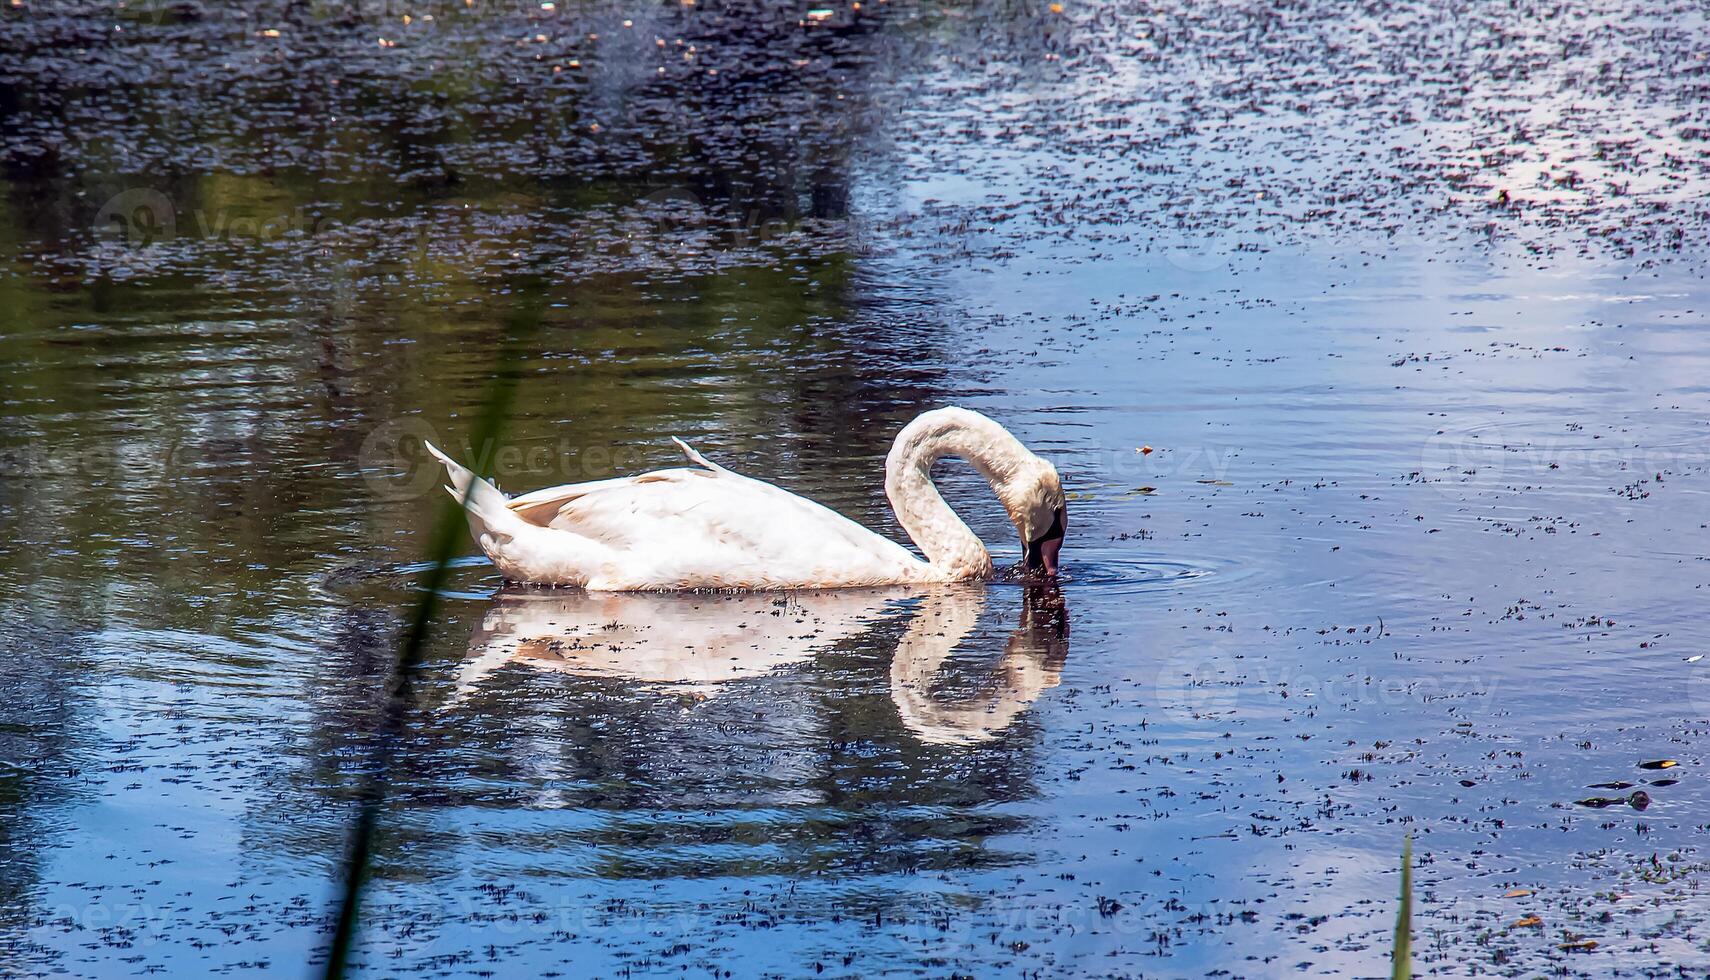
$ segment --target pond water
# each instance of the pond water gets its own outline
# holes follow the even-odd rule
[[[0,975],[305,975],[328,943],[339,860],[373,753],[381,691],[442,499],[422,437],[463,455],[495,375],[516,381],[495,470],[510,491],[676,464],[671,436],[900,538],[882,491],[882,457],[916,412],[954,402],[995,416],[1062,471],[1072,514],[1062,583],[907,592],[603,597],[508,588],[478,556],[456,562],[396,757],[355,961],[370,976],[1387,975],[1403,841],[1413,839],[1417,967],[1449,974],[1659,975],[1710,967],[1702,766],[1710,735],[1710,346],[1704,343],[1710,187],[1710,18],[1697,3],[1165,3],[563,4],[24,3],[0,16],[0,841]],[[1004,564],[1019,557],[1005,516],[967,466],[945,462],[938,482]]]

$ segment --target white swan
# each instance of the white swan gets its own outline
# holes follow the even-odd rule
[[[1020,534],[1027,568],[1054,575],[1067,518],[1058,472],[992,420],[974,411],[951,407],[925,412],[900,431],[886,461],[885,489],[898,519],[927,560],[817,503],[709,462],[680,440],[675,440],[695,466],[546,489],[510,498],[430,444],[427,448],[448,469],[453,497],[463,501],[474,539],[502,574],[511,581],[611,591],[729,588],[754,590],[832,588],[949,582],[990,576],[993,562],[983,543],[944,501],[931,481],[931,464],[948,454],[965,458],[988,480]]]

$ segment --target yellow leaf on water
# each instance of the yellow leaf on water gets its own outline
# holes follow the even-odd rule
[[[1542,927],[1542,921],[1540,917],[1534,915],[1530,915],[1519,919],[1512,923],[1510,928]]]
[[[1054,14],[1059,14],[1063,13],[1064,8],[1062,3],[1054,2],[1049,5],[1050,12]]]
[[[1507,892],[1502,896],[1505,898],[1514,898],[1531,896],[1534,892],[1530,889],[1518,888]]]
[[[1673,768],[1679,764],[1676,760],[1668,759],[1642,762],[1639,765],[1640,768],[1650,770],[1659,770]]]
[[[1558,944],[1557,949],[1567,951],[1588,951],[1596,948],[1598,945],[1597,941],[1590,939]]]

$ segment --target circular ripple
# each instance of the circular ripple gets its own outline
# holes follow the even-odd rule
[[[1227,578],[1234,569],[1233,563],[1171,558],[1148,554],[1136,554],[1109,549],[1065,549],[1060,583],[1066,589],[1093,591],[1103,594],[1126,595],[1157,592],[1171,592],[1203,586],[1218,578]]]

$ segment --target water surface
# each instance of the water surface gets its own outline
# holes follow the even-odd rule
[[[1703,343],[1707,17],[1695,4],[1089,5],[875,3],[805,9],[704,1],[660,6],[15,6],[0,14],[0,543],[0,974],[79,976],[304,974],[327,940],[336,866],[373,745],[377,698],[440,496],[421,438],[462,454],[519,310],[536,313],[495,467],[511,491],[676,463],[668,435],[897,536],[880,484],[888,441],[919,410],[954,402],[994,415],[1062,470],[1073,513],[1061,587],[767,596],[595,597],[507,588],[474,556],[457,564],[397,762],[358,959],[366,975],[1377,975],[1385,972],[1403,838],[1413,837],[1420,971],[1624,975],[1705,969],[1702,752],[1710,720],[1703,603],[1710,588],[1710,358]],[[1012,529],[970,469],[945,463],[939,482],[1004,564],[1018,557]]]

